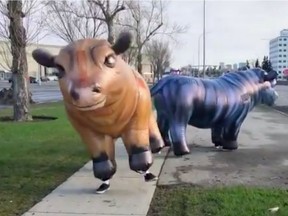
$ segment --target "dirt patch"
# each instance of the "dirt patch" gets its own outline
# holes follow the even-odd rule
[[[286,114],[288,114],[288,106],[274,106],[273,108],[276,110],[280,111]]]
[[[159,185],[190,184],[203,187],[212,186],[244,185],[288,188],[288,146],[287,142],[288,138],[287,128],[288,122],[288,118],[270,109],[263,108],[258,108],[249,114],[240,131],[238,140],[239,146],[238,150],[234,151],[226,151],[214,148],[211,142],[211,131],[189,127],[187,129],[187,138],[191,153],[182,157],[175,157],[171,151],[165,162],[159,181]]]
[[[29,122],[36,122],[49,121],[58,119],[57,117],[47,116],[32,116],[33,120]],[[14,122],[13,117],[9,116],[2,116],[4,117],[0,117],[0,121],[5,122]]]

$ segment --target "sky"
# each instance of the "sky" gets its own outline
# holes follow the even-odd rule
[[[269,40],[279,35],[282,29],[288,28],[288,0],[272,0],[268,1],[252,0],[206,0],[206,65],[219,65],[219,62],[225,62],[225,64],[232,64],[246,61],[248,59],[254,59],[258,58],[262,60],[263,56],[269,54]],[[190,26],[186,33],[178,36],[179,43],[173,46],[172,55],[172,67],[181,67],[189,64],[194,65],[198,65],[198,42],[200,36],[200,61],[202,65],[202,39],[201,35],[203,31],[203,0],[174,0],[169,2],[169,6],[167,10],[167,20],[171,23],[177,23]],[[41,41],[42,43],[59,44],[59,38],[47,37]]]

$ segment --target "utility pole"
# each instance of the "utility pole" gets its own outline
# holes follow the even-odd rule
[[[203,77],[205,77],[205,53],[206,55],[205,50],[205,46],[206,34],[205,29],[206,31],[205,27],[206,29],[205,24],[206,12],[205,8],[206,4],[205,0],[203,0]]]

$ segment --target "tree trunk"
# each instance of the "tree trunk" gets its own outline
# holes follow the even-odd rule
[[[115,39],[114,34],[114,26],[113,19],[105,21],[107,22],[107,23],[108,39],[107,39],[109,43],[113,44]]]
[[[13,57],[11,70],[12,72],[12,79],[13,99],[14,121],[28,121],[33,119],[30,113],[29,88],[29,81],[27,61],[26,52],[26,34],[25,29],[23,26],[23,21],[22,4],[21,0],[10,0],[7,5],[9,13],[10,23],[9,29],[11,45],[12,57]]]
[[[137,54],[137,69],[140,74],[142,74],[142,52],[141,54],[142,49],[140,49],[142,48],[138,49]]]

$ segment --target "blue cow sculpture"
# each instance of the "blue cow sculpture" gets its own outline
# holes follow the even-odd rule
[[[197,78],[185,76],[169,76],[160,80],[150,89],[151,95],[154,99],[154,104],[157,111],[157,123],[166,146],[170,146],[171,144],[168,133],[170,132],[174,154],[180,156],[190,152],[187,146],[186,139],[186,127],[189,125],[199,128],[211,128],[211,134],[212,142],[217,147],[222,147],[223,149],[234,150],[238,148],[237,140],[240,128],[248,113],[258,104],[264,104],[272,106],[278,97],[278,95],[274,88],[276,84],[277,72],[273,71],[266,73],[264,70],[256,68],[243,71],[229,73],[214,79]]]

